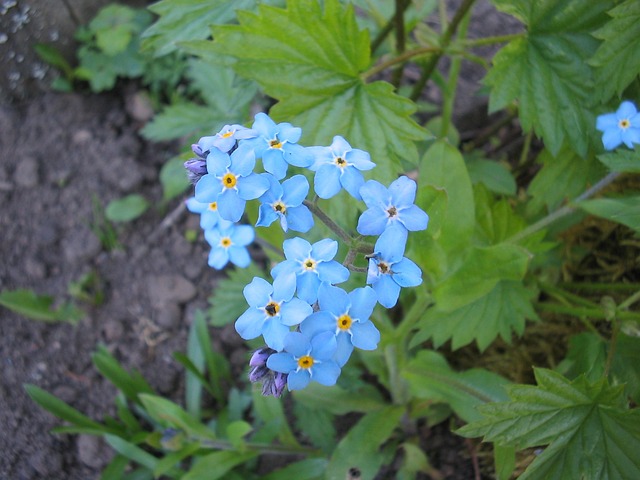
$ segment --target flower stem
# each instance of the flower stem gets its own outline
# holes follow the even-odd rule
[[[401,54],[383,62],[373,67],[367,71],[361,74],[361,79],[364,80],[379,73],[396,64],[405,62],[409,59],[414,57],[431,53],[441,52],[441,48],[435,47],[421,47],[414,49],[405,51]]]
[[[467,39],[463,41],[464,46],[472,48],[481,46],[492,45],[498,43],[504,43],[519,38],[524,37],[526,33],[519,33],[515,34],[511,34],[495,36],[486,37],[477,39]]]
[[[332,231],[342,240],[347,244],[351,244],[353,240],[351,236],[348,234],[338,225],[323,211],[314,203],[310,202],[305,199],[303,203],[314,215]]]
[[[640,290],[638,290],[619,305],[618,308],[621,310],[625,310],[638,301],[640,301]]]
[[[372,42],[370,49],[372,55],[382,43],[388,34],[389,34],[396,24],[398,12],[396,11],[393,17],[391,17]],[[410,4],[410,0],[401,0],[402,4],[402,12],[404,12]]]
[[[269,444],[253,443],[247,442],[245,445],[247,450],[257,452],[261,454],[290,455],[300,454],[314,456],[322,455],[320,451],[313,448],[302,446],[290,446],[275,444]],[[234,450],[238,447],[232,445],[230,442],[222,440],[214,440],[189,437],[191,439],[200,443],[202,447],[218,450]]]
[[[594,185],[568,204],[551,213],[537,222],[524,229],[506,240],[506,242],[516,243],[529,236],[541,230],[557,220],[572,213],[576,210],[575,204],[587,199],[594,195],[614,181],[619,176],[619,172],[611,172]]]
[[[604,370],[603,375],[604,378],[608,377],[610,372],[615,354],[618,339],[620,330],[620,323],[617,315],[612,319],[613,325],[613,329],[608,351]]]

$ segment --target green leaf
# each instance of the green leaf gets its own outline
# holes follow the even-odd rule
[[[104,346],[100,346],[97,352],[92,355],[92,360],[98,371],[118,388],[130,401],[139,404],[138,395],[142,393],[154,394],[154,391],[139,373],[135,371],[132,373],[127,372]]]
[[[193,466],[187,474],[181,477],[181,480],[216,480],[221,478],[236,466],[241,464],[256,457],[259,453],[255,452],[240,453],[233,451],[219,451],[203,456],[197,459]]]
[[[262,480],[318,480],[325,477],[323,475],[327,467],[327,460],[323,458],[311,458],[294,463],[270,473],[262,478]]]
[[[216,438],[215,433],[200,422],[176,404],[164,398],[148,394],[140,394],[139,398],[147,412],[152,418],[166,427],[171,427],[183,431],[188,434],[196,437],[214,439]]]
[[[302,401],[296,401],[293,407],[295,415],[297,430],[310,440],[312,444],[321,448],[326,452],[331,452],[336,443],[336,429],[334,425],[334,416],[325,410],[322,410],[309,405]]]
[[[209,300],[211,307],[208,311],[212,326],[223,326],[234,322],[248,307],[243,294],[244,287],[250,283],[254,277],[263,277],[264,273],[256,264],[252,263],[245,269],[237,268],[228,272],[228,278],[220,279]]]
[[[39,43],[34,46],[34,50],[41,59],[50,65],[55,67],[61,70],[67,80],[73,79],[73,70],[72,68],[66,59],[58,49],[51,45]]]
[[[236,0],[232,2],[225,0],[162,0],[151,5],[148,9],[160,17],[157,21],[143,33],[142,51],[153,51],[154,56],[160,56],[165,55],[177,49],[177,44],[183,41],[205,39],[210,35],[209,25],[227,23],[235,18],[235,10],[242,8],[251,9],[255,4],[255,0]]]
[[[640,458],[637,454],[640,448],[640,409],[629,410],[620,387],[611,387],[603,379],[591,384],[583,376],[571,382],[558,373],[543,369],[535,369],[537,386],[515,385],[509,388],[509,401],[485,405],[478,407],[484,418],[461,428],[457,433],[468,437],[484,436],[484,440],[521,449],[548,445],[519,478],[520,480],[566,478],[629,479],[640,478]]]
[[[534,294],[519,282],[514,281],[500,280],[488,294],[464,306],[452,311],[442,311],[437,308],[432,308],[428,310],[418,324],[418,332],[413,335],[410,345],[414,347],[431,338],[436,348],[442,346],[446,341],[451,340],[451,348],[455,350],[475,341],[481,351],[485,350],[495,339],[499,334],[507,343],[511,343],[512,331],[521,336],[524,332],[526,319],[537,321],[538,317],[531,303]]]
[[[167,453],[157,464],[153,473],[155,478],[161,477],[161,476],[175,467],[186,458],[191,456],[201,448],[200,444],[196,443],[191,443],[180,450],[175,452]]]
[[[115,455],[108,465],[101,473],[100,480],[122,480],[126,468],[129,463],[129,459],[121,455]]]
[[[326,411],[335,415],[340,415],[352,412],[360,412],[365,413],[379,410],[385,406],[385,402],[377,390],[372,387],[367,386],[353,391],[348,391],[338,386],[326,387],[313,382],[306,389],[295,391],[293,395],[297,402],[302,403],[311,409]]]
[[[514,178],[509,170],[501,163],[491,160],[479,158],[473,158],[466,161],[469,177],[474,184],[478,183],[482,183],[493,192],[500,194],[512,196],[516,194],[517,186]]]
[[[213,46],[216,52],[235,58],[233,68],[240,75],[256,81],[266,93],[279,101],[270,111],[274,119],[286,121],[302,127],[304,132],[303,143],[321,145],[329,145],[334,135],[341,134],[353,147],[369,151],[377,165],[376,178],[384,182],[392,180],[402,170],[399,159],[403,158],[412,163],[417,163],[417,151],[414,141],[427,138],[427,133],[410,118],[416,107],[412,102],[394,93],[391,85],[384,82],[364,83],[361,75],[370,65],[368,32],[358,30],[353,7],[349,5],[343,8],[337,0],[324,1],[324,11],[318,2],[310,0],[289,2],[287,10],[261,5],[256,12],[238,11],[239,26],[217,26],[213,29],[215,41]]]
[[[576,204],[579,208],[589,213],[627,226],[640,233],[640,196],[633,197],[619,198],[605,198],[582,201]]]
[[[218,115],[212,108],[189,102],[184,102],[167,106],[159,113],[155,115],[151,121],[147,123],[141,131],[142,135],[149,140],[156,141],[168,140],[178,138],[195,132],[212,131],[219,127]]]
[[[613,172],[617,172],[640,173],[640,149],[632,150],[622,149],[618,149],[613,152],[603,154],[596,157]]]
[[[504,108],[514,100],[518,101],[520,120],[525,131],[533,130],[544,139],[545,144],[553,154],[557,154],[564,142],[568,141],[579,155],[585,156],[594,130],[595,119],[592,108],[596,102],[591,69],[587,63],[598,47],[598,41],[591,36],[591,32],[603,25],[606,19],[604,12],[613,6],[613,0],[586,2],[579,0],[544,0],[533,2],[526,0],[493,0],[499,9],[515,15],[526,24],[526,34],[510,42],[495,55],[492,68],[485,79],[485,83],[491,87],[490,110],[494,111]]]
[[[299,446],[299,443],[291,430],[280,399],[270,396],[262,396],[260,389],[255,388],[252,392],[253,396],[253,407],[254,415],[266,423],[272,423],[278,425],[278,438],[283,445],[294,446]]]
[[[597,97],[605,101],[609,99],[616,94],[619,98],[627,86],[637,78],[640,71],[640,4],[635,0],[628,0],[609,11],[608,15],[612,17],[603,27],[593,32],[593,36],[603,41],[589,62],[592,66],[596,67],[596,87],[594,91]]]
[[[0,292],[0,305],[1,305],[19,314],[31,319],[48,322],[67,322],[75,324],[84,317],[84,312],[70,302],[63,303],[56,308],[53,308],[55,301],[53,297],[46,295],[36,295],[32,290],[24,289],[20,289],[11,291],[7,290]]]
[[[379,447],[388,439],[399,424],[401,416],[405,411],[403,407],[394,406],[366,414],[344,437],[338,444],[331,458],[325,474],[326,478],[339,479],[348,478],[348,473],[351,468],[357,468],[361,473],[361,478],[373,478],[381,467],[383,458],[379,451]]]
[[[105,210],[105,215],[108,220],[115,222],[127,222],[136,219],[146,211],[149,207],[149,203],[145,198],[138,194],[131,194],[119,199],[111,201],[107,206]]]
[[[236,421],[232,422],[226,427],[227,438],[231,444],[236,450],[240,451],[244,451],[246,448],[244,438],[248,433],[252,431],[252,428],[250,424],[246,422],[241,420]]]
[[[190,154],[184,154],[173,158],[168,161],[162,166],[159,177],[163,190],[163,200],[166,202],[182,194],[190,184],[184,167],[184,163],[188,158],[192,158]]]
[[[159,459],[131,443],[118,436],[106,434],[104,437],[107,443],[117,452],[127,458],[153,471],[156,467],[159,461]]]
[[[442,355],[434,351],[424,350],[418,353],[415,358],[408,363],[400,374],[408,381],[411,393],[417,398],[440,402],[448,403],[459,417],[468,422],[482,418],[477,410],[477,406],[492,402],[503,400],[507,398],[505,387],[509,382],[501,376],[482,369],[473,369],[458,373],[451,369]]]

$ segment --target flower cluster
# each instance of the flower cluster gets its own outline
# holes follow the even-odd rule
[[[220,270],[230,262],[241,267],[248,266],[250,258],[246,248],[254,239],[253,226],[237,224],[243,215],[247,201],[257,199],[260,203],[256,227],[268,226],[277,220],[284,231],[307,232],[314,226],[314,218],[309,206],[331,228],[316,205],[305,201],[310,189],[308,179],[301,173],[285,179],[289,165],[306,168],[314,172],[314,190],[317,197],[329,200],[343,190],[367,206],[355,229],[362,236],[378,236],[374,246],[360,243],[360,252],[368,248],[368,269],[355,267],[346,260],[344,265],[334,259],[338,252],[338,241],[326,238],[313,244],[300,237],[286,238],[282,247],[285,259],[271,269],[272,282],[256,276],[244,289],[243,293],[249,307],[235,322],[236,331],[246,341],[262,336],[266,346],[255,352],[250,361],[250,381],[263,383],[263,394],[280,396],[285,386],[292,390],[304,388],[312,380],[324,385],[334,385],[355,347],[366,351],[376,349],[381,335],[371,319],[376,303],[390,309],[397,303],[401,288],[419,285],[422,281],[420,267],[404,256],[408,232],[427,229],[428,215],[415,205],[416,183],[404,175],[387,187],[374,180],[365,181],[362,172],[376,167],[367,152],[352,148],[344,138],[336,136],[329,147],[304,147],[298,144],[302,131],[288,123],[277,124],[264,113],[258,113],[251,128],[229,124],[215,135],[202,138],[191,148],[196,156],[184,164],[195,187],[195,196],[187,201],[188,210],[200,214],[200,223],[211,246],[209,265]],[[349,279],[350,269],[367,273],[366,286],[348,292],[337,286]],[[261,159],[262,169],[256,172],[256,161]]]
[[[633,144],[640,144],[640,114],[634,104],[629,101],[623,101],[616,112],[604,114],[597,117],[596,128],[603,133],[602,140],[605,150],[613,150],[623,143],[629,148],[634,148]]]

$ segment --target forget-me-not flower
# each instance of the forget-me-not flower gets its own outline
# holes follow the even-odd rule
[[[217,202],[203,203],[197,201],[195,197],[191,197],[185,202],[188,210],[191,212],[200,214],[200,225],[203,230],[208,230],[216,226],[220,222],[227,222],[220,218]]]
[[[288,374],[287,383],[288,390],[297,390],[305,388],[311,380],[326,386],[331,386],[335,384],[341,372],[340,366],[332,359],[337,346],[335,335],[331,332],[324,332],[310,338],[299,332],[291,332],[284,338],[284,352],[272,354],[267,361],[267,367],[277,372]]]
[[[217,226],[204,231],[205,240],[211,245],[211,249],[208,259],[208,265],[216,269],[222,269],[230,262],[241,268],[245,268],[249,265],[251,260],[247,248],[248,245],[252,243],[255,237],[254,229],[249,225],[239,225],[221,219]]]
[[[634,143],[636,144],[640,143],[640,114],[633,103],[629,101],[623,101],[618,109],[615,113],[604,114],[597,117],[596,128],[603,132],[602,140],[605,150],[612,150],[624,143],[627,147],[632,148]]]
[[[297,144],[302,132],[301,128],[293,126],[289,123],[276,124],[269,116],[263,113],[257,113],[252,129],[257,137],[245,140],[245,145],[250,146],[255,152],[256,157],[262,157],[264,169],[275,176],[279,180],[285,177],[289,164],[300,167],[308,167],[313,162],[313,158],[304,147]]]
[[[215,148],[210,151],[207,157],[207,168],[208,174],[203,176],[195,186],[195,197],[199,202],[206,203],[217,202],[219,214],[223,219],[235,222],[239,221],[244,211],[246,201],[260,197],[269,187],[269,183],[265,176],[253,173],[255,162],[255,154],[251,149],[239,147],[230,155],[226,154]]]
[[[427,214],[414,204],[417,186],[415,181],[405,176],[401,176],[389,185],[388,189],[375,180],[369,180],[360,189],[361,196],[368,208],[359,218],[357,230],[361,235],[380,235],[387,227],[395,224],[400,225],[408,231],[426,230],[429,218]]]
[[[352,149],[349,143],[342,136],[335,136],[330,147],[312,147],[308,149],[315,157],[314,164],[309,168],[315,172],[314,187],[316,193],[320,198],[328,199],[334,196],[343,188],[352,196],[358,200],[362,200],[359,191],[364,183],[364,178],[361,172],[372,169],[376,165],[370,159],[369,153],[358,149]]]
[[[295,282],[298,297],[313,305],[318,298],[318,289],[322,281],[333,285],[347,280],[349,276],[349,270],[334,259],[338,249],[338,244],[335,240],[327,239],[320,240],[312,245],[307,241],[298,237],[284,240],[283,247],[286,260],[281,262],[272,269],[271,274],[274,278],[284,275],[289,276],[290,280]]]
[[[197,155],[199,150],[199,152],[206,157],[207,153],[216,148],[225,153],[229,152],[236,144],[237,140],[252,138],[256,136],[256,132],[246,127],[236,124],[231,125],[225,125],[216,135],[201,137],[196,145],[192,145],[192,149]]]
[[[308,207],[302,204],[308,193],[309,187],[307,179],[302,175],[296,175],[284,181],[282,185],[271,174],[263,174],[269,181],[270,188],[260,197],[261,205],[259,209],[259,215],[256,226],[268,226],[279,218],[282,229],[286,232],[290,229],[301,232],[308,232],[314,224],[313,217]]]
[[[320,310],[304,320],[300,326],[301,332],[310,337],[325,331],[332,331],[336,336],[337,346],[334,358],[340,367],[346,363],[355,347],[365,350],[375,350],[380,339],[380,333],[373,323],[369,319],[377,302],[377,295],[371,287],[357,288],[348,294],[340,288],[322,284],[318,292],[318,302]]]
[[[412,287],[422,284],[421,269],[412,261],[403,257],[407,236],[407,231],[399,226],[394,225],[383,232],[375,243],[374,253],[370,256],[366,283],[371,285],[378,297],[379,304],[387,308],[392,308],[397,302],[401,287]]]
[[[312,308],[309,304],[298,298],[293,298],[295,284],[283,276],[275,279],[272,285],[261,277],[256,277],[242,290],[249,307],[237,320],[235,324],[236,330],[243,339],[247,340],[255,338],[262,334],[268,347],[280,352],[284,346],[284,338],[290,330],[290,326],[298,325],[313,312]]]

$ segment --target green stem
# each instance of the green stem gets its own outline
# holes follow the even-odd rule
[[[415,85],[410,97],[411,100],[415,101],[419,98],[421,93],[436,67],[436,66],[444,51],[449,45],[460,23],[472,6],[475,0],[464,0],[464,2],[456,12],[451,22],[447,27],[445,31],[441,36],[440,43],[442,49],[440,52],[433,54],[425,66],[419,80]]]
[[[395,15],[394,19],[396,39],[396,53],[399,55],[405,51],[405,34],[404,13],[406,0],[395,0]],[[392,77],[391,82],[397,89],[401,82],[404,65],[402,62],[394,71]]]
[[[419,47],[419,48],[408,50],[399,55],[381,63],[362,73],[361,78],[363,81],[374,75],[379,73],[394,65],[405,62],[414,57],[430,53],[440,52],[442,50],[437,47]]]
[[[402,349],[397,350],[396,345],[391,344],[386,347],[384,351],[384,355],[389,373],[389,387],[393,405],[405,405],[407,402],[407,385],[404,379],[400,375],[401,366],[404,362],[400,356],[402,355]]]
[[[636,290],[640,290],[640,284],[632,283],[627,284],[625,283],[591,283],[569,282],[565,282],[558,285],[561,287],[577,290],[587,291],[591,292],[596,291],[602,291],[607,292],[616,291],[623,292]]]
[[[522,149],[518,165],[519,166],[525,165],[529,156],[530,148],[532,142],[533,136],[533,130],[532,130],[526,135],[525,139],[523,149]]]
[[[386,37],[391,31],[396,23],[397,12],[391,17],[372,42],[370,49],[372,56],[377,49],[382,43]],[[410,4],[410,0],[404,0],[403,9],[403,13]]]
[[[467,39],[463,41],[463,45],[467,47],[472,48],[481,46],[492,45],[497,43],[501,43],[508,42],[515,39],[523,37],[527,34],[523,33],[519,33],[517,34],[511,34],[495,36],[485,37],[477,39]]]
[[[617,307],[621,310],[625,310],[638,301],[640,301],[640,288],[639,290],[629,297]]]
[[[301,454],[305,455],[318,456],[323,453],[318,450],[313,448],[302,446],[288,446],[276,444],[271,444],[249,443],[249,442],[245,444],[247,450],[257,452],[261,454],[292,455]],[[214,440],[203,438],[189,437],[190,440],[197,441],[205,448],[209,448],[217,450],[234,450],[238,448],[227,441],[219,440]]]
[[[572,213],[576,210],[575,204],[587,199],[594,195],[614,181],[619,176],[619,172],[612,172],[598,182],[574,200],[568,204],[555,211],[509,238],[506,242],[516,243],[529,236],[543,229],[557,220]]]
[[[556,313],[566,314],[581,318],[607,319],[607,313],[601,308],[595,308],[559,305],[550,303],[538,302],[536,305],[538,309]],[[640,313],[624,311],[618,311],[616,315],[619,319],[626,320],[640,320]]]
[[[603,376],[605,378],[609,376],[615,353],[620,330],[620,323],[616,315],[613,319],[613,325],[612,336],[610,342],[605,365]]]
[[[581,305],[585,307],[592,308],[598,308],[598,304],[579,296],[566,291],[553,285],[542,282],[538,283],[538,285],[544,292],[555,297],[559,297],[564,299]]]
[[[351,245],[354,239],[349,235],[338,225],[321,210],[316,204],[309,201],[305,199],[303,203],[310,211],[342,240],[349,245]]]

